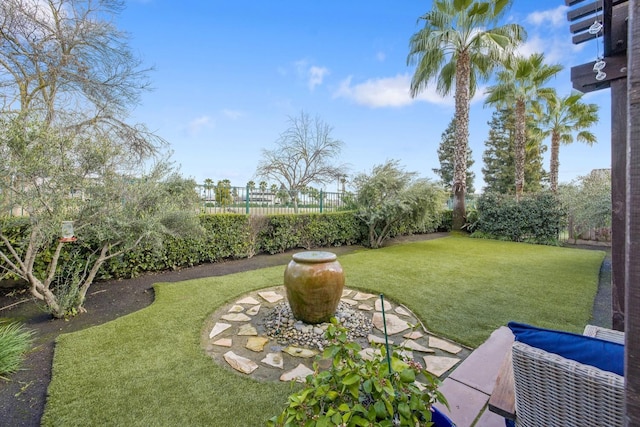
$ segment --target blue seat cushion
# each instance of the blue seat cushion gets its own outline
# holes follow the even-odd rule
[[[455,427],[455,424],[442,412],[435,407],[432,406],[431,409],[432,413],[432,417],[431,421],[435,427]]]
[[[515,336],[515,340],[526,344],[580,363],[596,367],[602,370],[624,376],[624,345],[592,337],[561,331],[540,328],[511,321],[508,326]]]

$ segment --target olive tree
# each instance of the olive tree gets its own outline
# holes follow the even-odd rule
[[[262,178],[275,181],[288,192],[293,201],[295,210],[297,213],[297,193],[312,183],[323,184],[334,181],[338,176],[344,175],[347,165],[336,165],[332,162],[339,156],[344,143],[331,135],[332,127],[318,117],[310,118],[308,114],[301,112],[299,116],[292,116],[288,117],[289,127],[277,140],[275,149],[263,149],[262,158],[257,167],[256,176]]]
[[[570,222],[572,227],[571,236],[593,229],[600,230],[611,228],[612,214],[611,191],[611,171],[607,169],[597,169],[584,176],[580,176],[569,184],[561,184],[557,190],[560,198],[569,211]]]
[[[162,156],[164,141],[141,124],[127,122],[129,112],[140,100],[141,93],[149,88],[148,72],[130,50],[126,34],[114,27],[115,17],[125,4],[119,0],[5,0],[0,3],[0,157],[0,215],[17,210],[25,215],[28,225],[25,238],[6,235],[4,225],[0,237],[0,268],[25,280],[33,296],[43,301],[57,318],[81,310],[86,293],[103,263],[146,241],[159,241],[160,234],[196,227],[192,202],[198,202],[195,184],[176,175]],[[57,240],[62,221],[72,221],[77,235],[76,243]]]
[[[397,227],[408,224],[426,229],[435,224],[444,203],[444,191],[435,184],[426,179],[418,178],[416,172],[406,172],[399,165],[398,160],[390,160],[383,164],[375,166],[370,174],[361,173],[355,177],[357,216],[366,224],[368,231],[368,243],[371,248],[379,248],[386,239],[390,237]]]

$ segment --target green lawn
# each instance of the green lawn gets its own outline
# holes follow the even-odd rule
[[[292,388],[287,384],[262,383],[247,379],[216,365],[201,349],[200,338],[205,319],[218,307],[251,290],[282,284],[284,266],[242,273],[156,286],[156,301],[148,308],[104,325],[58,337],[48,400],[43,423],[49,426],[95,425],[132,426],[182,425],[187,426],[262,426],[267,418],[279,412]],[[346,286],[380,293],[411,308],[433,332],[467,345],[478,346],[496,328],[512,320],[579,332],[589,320],[604,252],[569,249],[454,237],[400,245],[377,250],[365,250],[340,257],[346,276]]]

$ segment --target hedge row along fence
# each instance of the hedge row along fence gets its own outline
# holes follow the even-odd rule
[[[144,273],[171,270],[230,259],[248,258],[260,253],[275,254],[298,248],[332,247],[367,243],[367,229],[352,210],[328,213],[292,214],[277,214],[261,216],[228,213],[224,214],[204,214],[199,217],[204,232],[195,237],[178,237],[166,236],[161,245],[141,244],[132,250],[108,261],[103,265],[98,275],[100,280],[135,277]],[[86,258],[95,245],[80,239],[76,243],[65,245],[60,265],[64,269],[79,264],[71,261]],[[27,235],[29,223],[27,219],[17,217],[3,231],[15,245]],[[403,223],[394,230],[392,236],[433,232],[433,228]],[[54,249],[53,243],[50,249],[41,253],[34,268],[37,274],[44,272]],[[65,277],[74,272],[62,270],[58,275]]]
[[[161,245],[142,244],[119,257],[110,259],[102,267],[97,279],[131,278],[147,272],[171,270],[230,259],[248,258],[260,253],[275,254],[298,248],[311,248],[367,244],[367,228],[356,216],[354,210],[327,213],[291,214],[276,214],[261,216],[228,213],[222,214],[204,214],[199,217],[204,232],[196,237],[166,237]],[[478,199],[477,210],[468,211],[468,231],[473,232],[473,236],[503,240],[558,245],[559,231],[566,227],[566,211],[554,195],[544,193],[528,196],[519,202],[510,196],[487,194]],[[435,227],[422,224],[402,223],[393,230],[390,237],[451,230],[452,211],[442,211],[440,222]],[[66,245],[63,255],[62,269],[70,269],[78,265],[77,260],[85,259],[97,245],[80,241]],[[3,232],[16,244],[27,235],[29,225],[27,218],[14,218]],[[44,272],[51,257],[54,245],[50,249],[41,253],[34,268],[36,273]],[[68,277],[74,271],[60,271],[60,277]]]

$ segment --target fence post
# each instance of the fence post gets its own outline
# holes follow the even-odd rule
[[[324,190],[320,189],[319,201],[320,205],[320,213],[323,213],[323,195],[324,197],[323,191]]]
[[[249,194],[250,188],[248,184],[247,184],[246,188],[245,197],[246,201],[245,206],[245,213],[248,214],[249,214],[250,206],[250,192]]]

